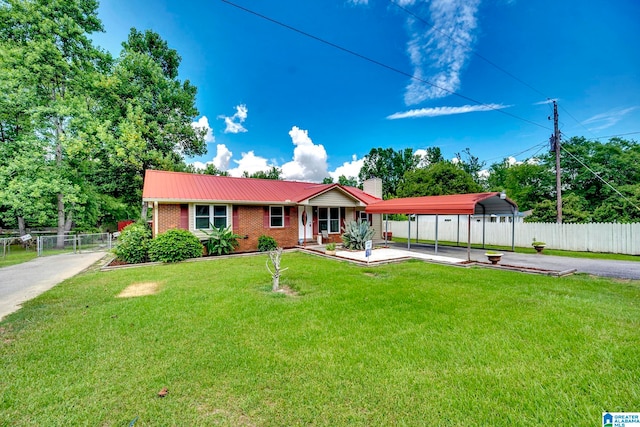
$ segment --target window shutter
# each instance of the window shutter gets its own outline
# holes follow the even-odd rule
[[[264,207],[263,210],[263,228],[270,228],[270,222],[269,207]]]
[[[292,209],[291,207],[285,207],[284,210],[284,227],[289,227],[291,222],[291,217],[295,208]]]
[[[316,207],[314,207],[312,211],[313,211],[312,217],[313,225],[313,234],[315,235],[319,234],[318,208]]]
[[[235,234],[239,234],[239,217],[238,206],[233,206],[232,209],[232,217],[233,231]]]

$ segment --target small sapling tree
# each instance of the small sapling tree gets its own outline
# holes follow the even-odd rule
[[[281,260],[283,249],[279,247],[270,251],[269,252],[269,258],[266,262],[267,269],[272,276],[272,291],[275,292],[279,291],[279,282],[280,276],[282,272],[289,268],[281,268]],[[269,266],[270,262],[273,267],[273,272]]]

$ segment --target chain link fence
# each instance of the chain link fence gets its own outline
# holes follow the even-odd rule
[[[79,253],[88,252],[105,251],[110,250],[114,247],[116,240],[113,233],[97,233],[93,234],[85,234],[57,236],[37,236],[36,241],[38,256],[57,253],[66,252]]]

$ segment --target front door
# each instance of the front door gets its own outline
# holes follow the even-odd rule
[[[299,239],[306,240],[313,239],[313,230],[312,226],[313,220],[312,208],[308,206],[300,206],[299,213],[299,223],[298,227],[299,231]]]

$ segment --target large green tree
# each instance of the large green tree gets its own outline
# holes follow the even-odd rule
[[[420,161],[420,157],[413,153],[413,149],[409,148],[397,151],[392,148],[373,148],[364,158],[364,163],[361,169],[358,177],[361,182],[374,177],[381,178],[382,182],[383,198],[395,197],[398,187],[403,180],[406,172],[415,169]]]
[[[48,185],[37,187],[41,190],[49,189],[54,192],[57,215],[58,245],[62,245],[63,234],[70,229],[74,219],[86,213],[85,206],[87,200],[82,191],[87,184],[83,173],[92,161],[90,153],[96,151],[87,143],[85,126],[95,112],[96,106],[89,89],[95,80],[98,72],[108,61],[108,57],[92,45],[90,34],[103,29],[97,15],[98,1],[88,0],[6,0],[0,4],[0,44],[4,57],[10,56],[16,72],[10,85],[19,90],[14,93],[24,107],[29,126],[16,134],[15,139],[32,146],[20,150],[16,162],[26,152],[32,152],[35,163],[43,161],[46,167],[40,169]],[[33,194],[33,182],[21,179],[18,170],[25,171],[29,168],[14,168],[15,174],[10,178],[13,191],[24,194]],[[16,197],[8,210],[15,209],[26,197]]]
[[[406,172],[403,181],[399,186],[397,193],[398,197],[411,197],[441,195],[473,193],[482,191],[482,187],[473,180],[472,176],[458,165],[446,161],[436,163],[425,168],[420,168]]]
[[[112,70],[99,83],[102,95],[104,125],[96,134],[106,143],[100,155],[104,165],[100,177],[96,177],[103,192],[125,201],[129,205],[140,203],[144,174],[147,169],[184,170],[184,156],[206,154],[205,130],[192,127],[192,123],[198,114],[195,104],[196,88],[187,80],[183,82],[177,79],[180,56],[155,32],[148,30],[143,33],[131,28],[128,39],[123,45],[123,49]],[[142,204],[142,217],[146,220],[146,205]]]

